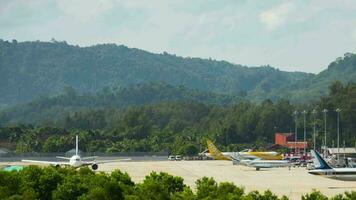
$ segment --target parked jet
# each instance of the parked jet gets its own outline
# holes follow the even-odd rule
[[[245,160],[241,160],[239,159],[233,160],[233,164],[240,164],[256,168],[257,171],[261,169],[262,168],[268,168],[287,167],[291,167],[291,163],[287,160],[265,160],[257,158],[258,159],[248,160],[250,159]]]
[[[356,168],[334,168],[330,167],[327,163],[320,155],[317,151],[311,150],[312,155],[314,158],[313,157],[314,165],[315,169],[310,170],[308,171],[310,174],[322,176],[328,178],[346,181],[356,181]]]
[[[239,153],[240,156],[247,159],[255,159],[272,160],[282,160],[283,158],[283,157],[280,153],[273,151],[265,151],[267,152],[261,151],[253,151],[249,149],[247,149],[240,152]]]
[[[74,167],[79,167],[91,165],[91,167],[93,170],[97,170],[99,164],[114,162],[131,160],[132,159],[127,159],[107,160],[94,160],[98,157],[97,156],[91,157],[83,157],[82,159],[78,153],[78,136],[76,136],[76,144],[75,155],[69,158],[70,157],[63,157],[57,156],[57,158],[68,160],[67,162],[48,161],[34,160],[22,160],[22,162],[36,163],[53,165],[57,166],[64,165],[68,165]],[[91,161],[89,161],[91,159],[95,159]]]
[[[215,146],[211,140],[207,140],[208,152],[203,154],[207,156],[217,160],[232,160],[242,158],[247,160],[247,159],[251,160],[255,159],[272,160],[280,160],[284,157],[278,153],[273,151],[265,152],[256,151],[248,150],[244,150],[240,152],[222,152]]]

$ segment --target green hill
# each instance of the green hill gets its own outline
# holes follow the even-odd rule
[[[274,98],[287,98],[295,102],[304,102],[304,103],[317,100],[319,97],[327,95],[330,84],[335,81],[339,81],[343,83],[356,82],[356,54],[346,53],[344,57],[340,57],[330,64],[327,69],[314,76],[312,76],[308,79],[294,83],[294,84],[287,85],[280,90],[276,90],[270,93],[267,97]]]
[[[185,58],[165,53],[161,54],[156,54],[120,45],[106,44],[84,47],[69,45],[65,42],[18,42],[14,41],[10,42],[0,40],[0,104],[12,104],[31,101],[34,97],[60,94],[65,86],[70,86],[80,93],[85,92],[96,92],[105,87],[124,87],[144,83],[161,82],[176,86],[183,85],[189,88],[218,93],[236,95],[253,93],[253,99],[260,99],[272,91],[278,89],[287,83],[291,84],[314,76],[310,74],[297,72],[283,72],[268,66],[260,67],[247,67],[217,60],[194,58]]]
[[[70,45],[65,42],[54,41],[50,42],[19,42],[15,40],[11,42],[0,40],[0,107],[6,105],[13,105],[18,103],[29,102],[35,98],[42,96],[54,96],[60,94],[66,86],[72,87],[80,94],[88,92],[95,93],[106,87],[113,88],[123,88],[139,84],[156,83],[164,83],[174,86],[184,86],[188,88],[208,92],[238,96],[246,96],[249,100],[260,102],[267,98],[274,100],[281,98],[287,98],[295,102],[306,102],[317,99],[327,93],[327,89],[331,82],[338,80],[344,82],[356,80],[356,55],[348,53],[343,57],[331,63],[327,69],[316,75],[300,72],[284,72],[269,66],[253,67],[248,67],[227,62],[208,59],[181,57],[164,52],[163,54],[156,54],[141,50],[120,45],[110,44],[104,44],[87,47],[82,47]]]

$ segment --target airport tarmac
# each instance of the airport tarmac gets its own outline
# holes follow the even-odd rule
[[[226,181],[231,182],[238,186],[243,186],[247,192],[254,190],[262,192],[268,189],[279,196],[285,195],[291,199],[301,199],[302,194],[310,193],[312,189],[316,189],[320,191],[324,194],[330,197],[350,190],[356,191],[356,182],[350,182],[334,180],[308,174],[307,170],[304,168],[282,168],[262,169],[258,172],[253,168],[242,166],[232,165],[231,161],[216,161],[212,160],[210,161],[135,161],[108,163],[100,165],[98,171],[106,172],[110,172],[116,169],[126,172],[130,175],[133,181],[137,183],[143,181],[146,175],[153,171],[160,172],[166,172],[173,175],[183,177],[185,184],[189,185],[194,190],[196,180],[205,176],[212,177],[218,182]],[[20,162],[12,163],[4,163],[3,161],[0,165],[25,165]]]
[[[160,172],[161,171],[177,176],[183,177],[186,184],[195,190],[195,181],[205,176],[212,177],[218,182],[226,181],[231,182],[238,186],[243,186],[247,192],[253,190],[264,191],[268,189],[279,196],[285,195],[291,199],[301,199],[302,194],[310,193],[312,189],[316,189],[328,196],[333,196],[347,191],[356,190],[356,182],[349,182],[330,179],[309,174],[305,168],[284,168],[262,169],[259,171],[249,167],[232,165],[231,161],[167,161],[149,162],[131,162],[109,163],[99,166],[99,171],[109,172],[115,169],[119,169],[128,173],[134,182],[139,182],[143,181],[144,177],[152,171]]]

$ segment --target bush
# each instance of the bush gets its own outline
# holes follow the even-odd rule
[[[132,181],[129,175],[118,170],[113,171],[111,174],[99,173],[95,173],[86,167],[82,168],[78,170],[70,167],[64,168],[47,167],[43,168],[32,166],[24,168],[22,172],[8,172],[0,171],[0,199],[15,200],[26,199],[30,200],[35,199],[45,200],[50,199],[60,200],[61,199],[69,200],[73,199],[86,200],[114,200],[118,199],[139,200],[204,200],[231,200],[235,199],[244,200],[287,200],[288,198],[284,196],[280,198],[268,190],[262,193],[254,191],[244,194],[244,188],[235,186],[233,183],[225,182],[218,183],[212,178],[204,177],[196,181],[196,194],[189,187],[185,185],[182,177],[173,176],[163,172],[158,173],[153,172],[146,176],[142,183],[136,184]],[[302,200],[328,200],[329,198],[318,191],[314,190],[310,193],[302,196]],[[356,200],[356,191],[341,193],[329,199],[335,200]]]
[[[175,177],[166,173],[162,172],[159,173],[153,172],[151,174],[145,177],[145,179],[141,185],[140,183],[138,187],[139,195],[140,197],[144,199],[169,199],[174,196],[174,194],[178,192],[182,192],[186,186],[183,182],[183,178],[179,177]]]
[[[313,190],[312,193],[308,194],[302,196],[302,200],[328,200],[328,198],[319,191]]]

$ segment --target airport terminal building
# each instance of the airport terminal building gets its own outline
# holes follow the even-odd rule
[[[295,141],[295,134],[293,133],[275,133],[275,145],[280,145],[278,146],[286,147],[291,150],[290,151],[290,152],[294,152],[294,154],[303,154],[304,148],[308,149],[308,144],[307,142],[299,141]]]

